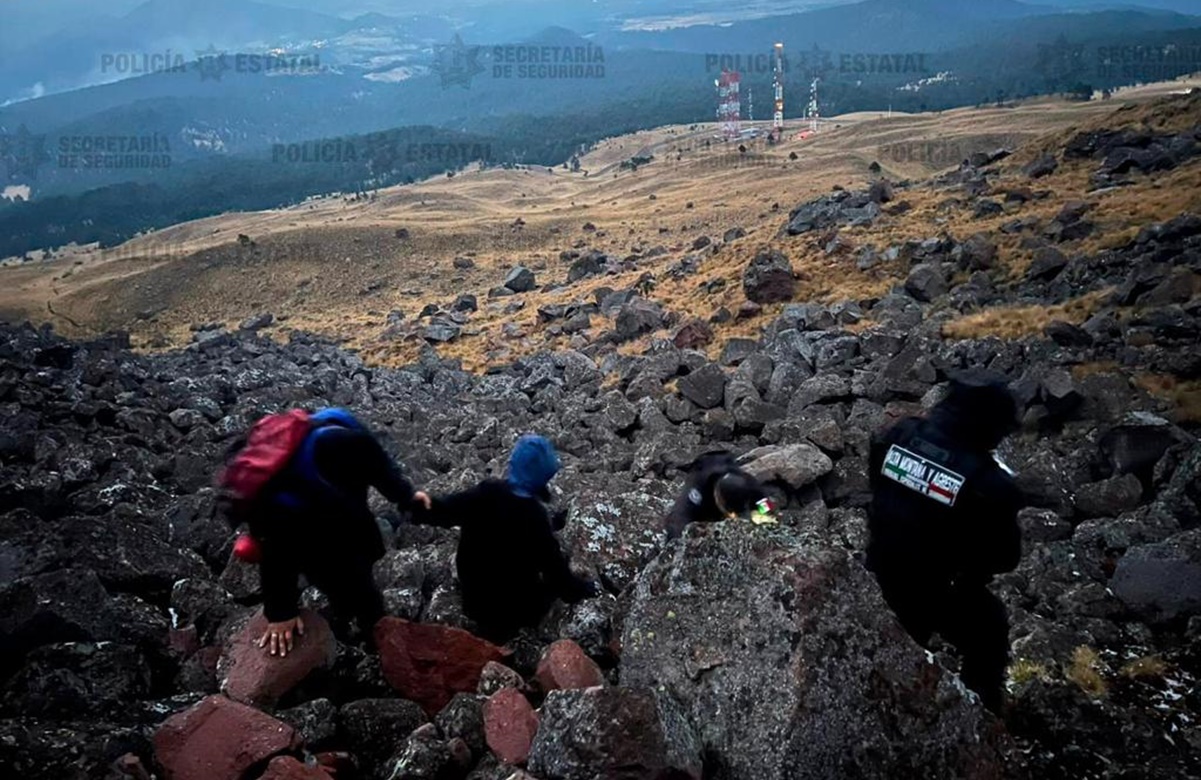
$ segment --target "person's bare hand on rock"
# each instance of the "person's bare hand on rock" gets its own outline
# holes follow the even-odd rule
[[[259,648],[269,648],[270,655],[284,657],[294,648],[294,633],[299,636],[303,636],[305,628],[303,620],[299,616],[290,620],[277,623],[269,623],[259,642]]]

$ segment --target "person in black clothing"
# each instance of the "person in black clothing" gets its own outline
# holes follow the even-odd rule
[[[600,593],[596,585],[573,574],[554,534],[567,519],[564,511],[552,518],[546,506],[550,499],[548,485],[560,467],[553,445],[543,437],[525,436],[520,439],[511,455],[507,480],[488,480],[467,491],[433,500],[430,514],[416,516],[415,521],[445,527],[460,526],[461,534],[456,556],[456,565],[466,614],[477,623],[481,637],[503,644],[524,627],[537,626],[557,598],[572,603]]]
[[[873,497],[870,509],[866,565],[875,574],[887,602],[911,636],[925,646],[935,632],[956,647],[962,657],[962,679],[992,711],[999,711],[1008,656],[1008,620],[1003,604],[987,588],[994,575],[1015,569],[1020,557],[1020,532],[1016,519],[1023,499],[1012,477],[994,459],[992,451],[1016,426],[1017,407],[1012,396],[999,381],[955,380],[946,398],[935,406],[926,418],[905,418],[873,441],[869,462]]]
[[[766,491],[756,479],[738,467],[733,455],[726,451],[706,453],[693,463],[685,488],[669,513],[664,523],[669,541],[680,536],[688,524],[695,522],[714,522],[749,513],[761,501],[767,497]]]
[[[344,634],[347,619],[353,615],[361,633],[370,638],[371,630],[385,612],[382,597],[373,580],[372,567],[385,553],[381,532],[368,505],[368,487],[373,487],[404,512],[430,506],[428,495],[416,491],[373,434],[343,409],[327,409],[312,415],[313,429],[286,469],[273,480],[243,518],[259,546],[263,612],[269,624],[259,643],[274,655],[286,656],[294,644],[293,633],[303,636],[304,625],[298,614],[300,575],[326,595],[335,614],[334,629]]]

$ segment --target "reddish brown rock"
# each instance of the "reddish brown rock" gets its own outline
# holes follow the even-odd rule
[[[315,755],[318,766],[331,776],[353,777],[356,770],[356,764],[350,753],[339,751],[325,751]]]
[[[336,656],[336,641],[327,622],[315,613],[307,610],[300,613],[305,625],[305,635],[296,637],[294,649],[285,656],[272,656],[258,644],[267,626],[267,621],[261,612],[255,615],[242,630],[234,633],[225,647],[218,669],[222,691],[234,700],[258,706],[271,706],[315,670],[332,664]]]
[[[331,780],[331,776],[320,768],[315,766],[310,766],[290,756],[282,756],[272,760],[266,771],[258,780]]]
[[[709,323],[699,318],[694,318],[687,321],[676,330],[673,336],[673,344],[680,349],[697,349],[707,346],[712,343],[714,336],[713,330]]]
[[[130,753],[122,756],[113,763],[110,776],[114,775],[123,778],[130,778],[130,780],[152,780],[152,775],[147,771],[140,758],[135,754]]]
[[[206,698],[192,707],[171,717],[160,726],[153,738],[157,759],[165,771],[165,780],[240,780],[249,768],[273,756],[299,747],[299,740],[293,728],[259,711],[219,695]]]
[[[536,679],[543,691],[586,688],[604,685],[604,677],[598,665],[586,655],[577,643],[568,639],[562,639],[553,643],[544,653],[538,665]]]
[[[488,746],[501,761],[510,765],[524,764],[527,759],[540,722],[538,716],[524,695],[513,688],[503,688],[488,699],[484,707],[485,738]]]
[[[403,697],[419,704],[431,717],[443,709],[456,693],[476,691],[483,667],[490,661],[501,662],[506,656],[502,649],[463,630],[439,625],[416,624],[397,618],[387,617],[375,627],[375,638],[385,678]]]

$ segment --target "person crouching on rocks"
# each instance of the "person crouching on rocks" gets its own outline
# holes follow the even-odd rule
[[[462,529],[455,559],[465,612],[478,626],[481,637],[500,643],[508,642],[521,628],[537,626],[558,598],[571,603],[600,594],[597,585],[574,574],[553,532],[562,528],[567,513],[552,518],[546,505],[550,502],[549,484],[561,466],[553,445],[544,437],[528,435],[521,438],[512,452],[505,481],[490,479],[467,491],[433,499],[430,513],[415,515],[414,522]]]
[[[693,463],[683,492],[679,497],[664,522],[668,540],[680,537],[687,525],[696,522],[713,522],[740,517],[747,517],[758,524],[775,522],[774,515],[775,509],[763,485],[755,478],[740,468],[731,453],[722,451],[707,453]]]
[[[250,533],[239,538],[235,550],[241,559],[259,564],[267,629],[259,642],[271,655],[286,656],[305,628],[298,611],[300,575],[328,597],[334,614],[334,633],[344,634],[350,617],[356,618],[359,631],[369,643],[373,627],[384,614],[383,599],[373,580],[372,567],[385,553],[381,532],[368,505],[368,487],[374,487],[403,512],[430,507],[427,494],[416,491],[370,430],[344,409],[326,409],[311,415],[301,409],[261,419],[245,439],[235,442],[218,483],[226,516],[235,528],[245,523]]]

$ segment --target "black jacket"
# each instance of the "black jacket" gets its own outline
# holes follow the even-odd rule
[[[487,480],[474,488],[451,496],[436,498],[431,513],[415,515],[415,521],[445,527],[460,527],[461,533],[456,559],[465,612],[491,637],[504,639],[523,626],[536,624],[555,598],[574,602],[593,593],[592,584],[573,574],[554,534],[554,527],[561,527],[563,512],[552,518],[543,500],[518,496],[501,480]]]
[[[317,441],[314,451],[315,468],[325,481],[324,485],[305,484],[290,471],[283,472],[255,507],[248,525],[263,550],[260,565],[265,617],[274,623],[296,617],[299,593],[298,578],[303,573],[316,586],[336,584],[353,574],[356,578],[384,555],[384,544],[374,517],[368,506],[368,487],[374,487],[386,498],[403,509],[412,509],[413,487],[371,432],[341,428],[327,429]],[[299,506],[286,506],[277,500],[279,493],[288,493],[300,499]]]
[[[734,457],[728,453],[711,453],[703,456],[695,463],[688,477],[683,491],[678,497],[664,522],[668,539],[674,539],[681,535],[688,524],[695,522],[716,522],[724,519],[724,515],[717,506],[714,494],[716,483],[725,475],[740,470]]]
[[[869,464],[873,496],[869,519],[870,538],[865,561],[885,586],[902,587],[912,592],[939,592],[952,585],[986,584],[993,575],[1015,569],[1020,557],[1020,531],[1015,517],[1024,502],[1012,478],[997,465],[990,454],[1002,434],[993,421],[972,420],[947,410],[937,410],[928,418],[907,418],[873,440]],[[909,483],[928,490],[929,496],[896,481],[885,473],[887,456],[896,444],[889,475],[916,474]]]

